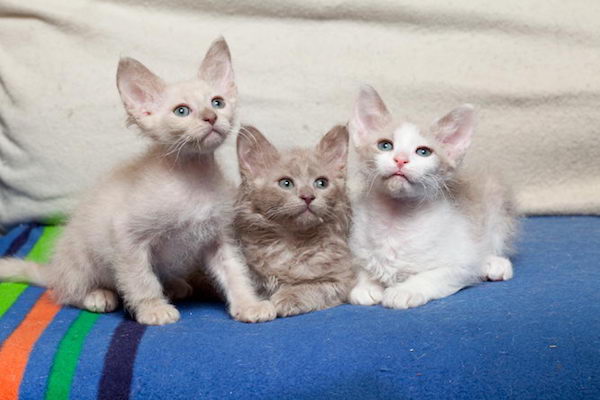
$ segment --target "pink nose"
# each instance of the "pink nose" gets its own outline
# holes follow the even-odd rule
[[[409,163],[409,160],[405,158],[400,156],[396,156],[394,159],[398,167],[402,168],[405,164]]]
[[[311,205],[310,204],[315,198],[315,196],[313,195],[301,195],[300,198],[304,200],[307,205]]]
[[[217,119],[217,115],[214,112],[209,110],[206,110],[202,112],[201,116],[203,120],[204,121],[209,123],[213,126]]]

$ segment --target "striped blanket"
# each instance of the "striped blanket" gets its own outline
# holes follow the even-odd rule
[[[499,283],[485,283],[412,310],[390,310],[379,307],[345,306],[262,324],[243,324],[230,319],[223,304],[192,301],[178,303],[182,318],[178,323],[162,327],[145,327],[133,321],[120,309],[110,314],[97,314],[54,304],[45,289],[15,283],[0,283],[0,400],[25,399],[228,399],[258,398],[275,399],[326,398],[330,399],[425,398],[600,398],[600,281],[598,273],[600,218],[586,217],[528,218],[516,263],[516,279]],[[23,257],[40,262],[46,262],[61,227],[22,223],[0,238],[0,255]]]

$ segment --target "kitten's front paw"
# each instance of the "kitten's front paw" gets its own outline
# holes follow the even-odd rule
[[[382,287],[377,285],[368,284],[370,285],[359,285],[353,288],[349,295],[349,300],[351,304],[369,306],[373,305],[378,304],[382,301],[384,291]]]
[[[385,289],[382,300],[382,305],[389,308],[400,309],[405,309],[417,307],[426,304],[429,299],[422,293],[400,286],[396,286]]]
[[[272,296],[271,300],[274,304],[277,316],[282,317],[286,317],[306,313],[313,310],[307,309],[306,305],[303,304],[298,301],[295,296],[278,295],[278,292]]]
[[[273,304],[269,300],[264,300],[253,304],[238,306],[231,306],[230,311],[231,316],[238,321],[252,323],[269,321],[275,319],[277,315]]]
[[[178,300],[183,299],[189,297],[193,293],[193,289],[191,285],[186,282],[185,280],[176,278],[169,281],[165,284],[165,293],[168,298],[172,300]]]
[[[111,312],[115,310],[118,304],[118,298],[116,294],[112,291],[104,289],[96,289],[87,294],[84,300],[83,304],[84,308],[92,312],[99,313]]]
[[[486,260],[484,266],[485,279],[492,281],[503,281],[511,279],[513,276],[513,270],[511,261],[507,258],[495,256],[489,256]]]
[[[161,325],[170,324],[176,322],[180,319],[180,314],[174,306],[165,302],[161,299],[157,299],[153,300],[150,300],[138,305],[135,311],[137,323],[148,325]]]

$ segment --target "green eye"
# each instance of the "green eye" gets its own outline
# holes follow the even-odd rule
[[[191,111],[190,108],[184,105],[179,105],[181,106],[177,106],[173,111],[174,114],[181,117],[185,117],[189,115]]]
[[[211,100],[211,104],[213,108],[217,109],[221,109],[225,107],[225,102],[223,98],[219,97],[215,97]]]
[[[290,189],[294,187],[294,183],[292,179],[288,178],[283,178],[279,180],[278,184],[281,188],[286,189]]]
[[[423,146],[416,149],[416,154],[417,154],[423,157],[426,157],[430,156],[433,152],[430,148],[426,147]]]
[[[384,151],[389,151],[393,150],[393,143],[387,140],[381,140],[378,144],[377,146],[379,150]]]
[[[328,179],[324,178],[319,178],[314,181],[314,186],[319,189],[323,189],[327,187],[328,187],[329,184]]]

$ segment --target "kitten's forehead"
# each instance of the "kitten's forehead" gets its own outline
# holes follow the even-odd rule
[[[305,177],[312,177],[324,173],[324,167],[322,162],[315,154],[314,150],[299,148],[293,148],[280,151],[281,156],[280,165],[286,172],[293,176],[298,178]]]
[[[207,82],[200,80],[191,80],[189,81],[179,82],[168,86],[167,91],[168,96],[173,97],[180,97],[184,96],[202,99],[209,97],[213,95],[213,90]]]
[[[423,142],[429,142],[426,138],[421,132],[421,131],[414,123],[404,122],[395,129],[393,133],[393,142],[401,147],[405,146],[408,147],[414,146],[416,144],[423,144]]]

